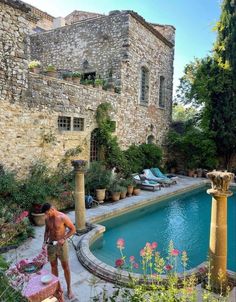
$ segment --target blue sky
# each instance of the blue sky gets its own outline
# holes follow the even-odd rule
[[[220,13],[220,0],[137,0],[121,0],[117,1],[109,0],[37,0],[26,0],[25,2],[29,3],[44,11],[56,17],[60,16],[64,17],[74,10],[78,10],[102,13],[105,14],[112,10],[134,10],[148,21],[153,23],[168,24],[175,26],[176,30],[176,37],[175,58],[174,67],[175,71],[174,76],[174,88],[178,84],[178,80],[181,76],[185,65],[191,61],[196,57],[201,58],[208,54],[211,50],[216,35],[212,29],[215,24],[219,19]]]

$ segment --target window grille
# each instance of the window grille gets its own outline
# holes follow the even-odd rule
[[[84,119],[82,118],[74,118],[73,121],[73,130],[76,131],[83,131],[84,129]]]
[[[141,103],[148,103],[149,86],[149,72],[147,68],[143,67],[141,69],[141,83],[140,100]]]
[[[61,130],[66,131],[70,131],[71,129],[71,117],[59,116],[58,119],[58,129]]]
[[[94,129],[91,134],[90,149],[90,162],[97,161],[98,159],[98,142],[97,137],[98,129]]]

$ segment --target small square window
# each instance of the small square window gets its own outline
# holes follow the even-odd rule
[[[76,131],[83,131],[84,129],[84,119],[82,118],[74,118],[73,121],[73,130]]]
[[[70,117],[60,116],[58,118],[58,129],[64,131],[70,131],[71,129],[71,119]]]

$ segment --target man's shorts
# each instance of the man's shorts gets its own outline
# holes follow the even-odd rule
[[[68,244],[66,240],[63,245],[59,245],[59,244],[54,245],[48,244],[47,247],[48,258],[49,262],[55,261],[58,257],[61,261],[68,261],[69,257],[68,248]]]

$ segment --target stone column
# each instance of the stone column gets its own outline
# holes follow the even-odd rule
[[[227,273],[226,275],[227,267],[227,198],[233,194],[229,189],[230,182],[231,182],[235,174],[231,173],[218,171],[214,171],[207,174],[208,178],[211,180],[212,188],[207,190],[207,193],[212,196],[211,223],[210,230],[210,235],[209,250],[211,273],[211,278],[213,290],[218,291],[222,288],[224,290],[227,284]]]
[[[87,162],[83,160],[73,160],[71,163],[74,168],[75,176],[75,224],[77,232],[82,232],[86,230],[85,200],[84,176],[84,174],[87,166]]]

